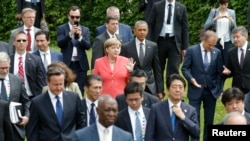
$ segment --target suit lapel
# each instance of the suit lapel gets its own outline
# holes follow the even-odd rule
[[[197,58],[201,58],[200,59],[200,62],[199,59],[197,59],[199,61],[200,65],[201,66],[203,71],[205,71],[205,69],[203,63],[203,57],[201,51],[202,53],[201,46],[199,45],[197,45],[195,50],[195,54],[197,54]],[[196,61],[196,58],[194,58],[195,59]]]
[[[250,44],[248,43],[246,52],[244,61],[243,68],[245,67],[249,67],[250,66],[246,66],[246,63],[249,59],[250,61]]]
[[[32,69],[28,69],[32,67],[32,59],[30,54],[28,53],[26,53],[25,62],[25,69],[24,67],[25,71],[25,74],[27,79],[27,81],[29,77],[28,77],[30,73],[29,74],[29,70],[30,70]]]
[[[123,117],[122,117],[124,121],[124,123],[130,123],[125,125],[127,126],[127,127],[129,131],[133,133],[131,122],[131,120],[128,112],[128,108],[126,108],[126,111]]]
[[[167,100],[161,104],[163,104],[163,107],[162,105],[160,110],[162,114],[162,115],[166,115],[163,117],[166,117],[166,124],[168,125],[166,125],[168,129],[171,133],[172,135],[173,133],[172,127],[171,120],[167,120],[167,119],[171,119],[170,115],[169,104]]]

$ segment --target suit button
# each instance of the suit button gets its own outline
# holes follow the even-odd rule
[[[173,140],[175,140],[174,136],[172,139]]]

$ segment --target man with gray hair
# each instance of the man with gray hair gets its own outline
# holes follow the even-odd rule
[[[15,141],[24,141],[26,135],[25,130],[25,125],[28,123],[29,119],[30,112],[29,111],[30,104],[30,100],[26,92],[22,79],[17,76],[10,73],[9,74],[10,64],[10,59],[9,55],[5,52],[0,52],[0,66],[1,94],[0,99],[3,100],[10,102],[17,102],[22,104],[22,108],[23,110],[21,114],[23,115],[18,118],[20,118],[20,122],[18,123],[13,123],[12,126],[13,130],[13,134]]]

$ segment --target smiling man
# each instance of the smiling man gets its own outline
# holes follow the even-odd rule
[[[93,124],[88,127],[81,129],[75,132],[73,141],[105,141],[133,141],[132,136],[130,133],[123,130],[113,125],[116,121],[118,112],[118,106],[116,100],[109,95],[103,95],[99,97],[98,102],[98,106],[96,109],[97,112],[99,117],[97,123]]]

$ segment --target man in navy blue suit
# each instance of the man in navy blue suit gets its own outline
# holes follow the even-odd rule
[[[91,48],[90,39],[90,35],[89,28],[83,26],[79,24],[80,20],[80,8],[77,6],[71,6],[68,11],[68,20],[70,21],[57,27],[57,43],[60,48],[63,55],[63,61],[69,68],[73,70],[73,71],[77,76],[76,80],[75,80],[78,84],[80,89],[82,90],[82,94],[84,94],[84,88],[83,90],[84,85],[84,81],[87,75],[87,71],[89,70],[89,66],[87,56],[85,50],[87,50]]]
[[[167,85],[168,99],[164,101],[154,104],[151,108],[146,128],[145,141],[174,141],[172,140],[179,141],[189,141],[191,137],[195,139],[199,137],[200,130],[197,115],[196,109],[192,106],[181,101],[185,92],[186,83],[184,79],[180,75],[176,74],[171,74],[167,81]]]
[[[125,43],[132,40],[134,37],[130,26],[122,23],[119,23],[117,32],[116,33],[120,35],[124,40],[122,41]],[[117,16],[119,20],[120,18],[120,13],[118,8],[114,6],[109,6],[111,7],[107,8],[106,13],[107,11],[106,16]],[[104,25],[100,25],[102,26],[97,27],[95,33],[95,37],[96,37],[106,31],[106,26]]]
[[[63,61],[63,57],[62,53],[54,51],[49,48],[50,41],[50,37],[48,32],[46,31],[40,30],[42,31],[38,31],[35,35],[36,45],[37,46],[39,50],[38,50],[32,53],[38,56],[42,59],[45,69],[46,70],[47,70],[47,66],[53,62],[58,61],[64,62]]]
[[[98,106],[96,109],[97,112],[99,117],[96,123],[92,124],[89,126],[82,129],[77,130],[74,134],[74,138],[73,141],[105,141],[103,140],[110,141],[133,141],[131,133],[128,132],[121,129],[114,125],[113,125],[116,121],[118,113],[118,106],[116,100],[109,95],[107,94],[108,95],[103,95],[99,97],[98,102]]]
[[[188,82],[188,91],[187,95],[189,100],[189,103],[196,108],[198,115],[198,119],[200,119],[200,109],[202,102],[204,109],[204,138],[203,136],[204,141],[207,141],[207,129],[208,125],[212,125],[213,123],[216,103],[217,99],[220,95],[222,91],[222,69],[223,71],[221,52],[215,46],[218,39],[216,35],[213,31],[206,31],[200,44],[192,46],[188,48],[185,56],[182,68],[182,73],[185,77]]]

